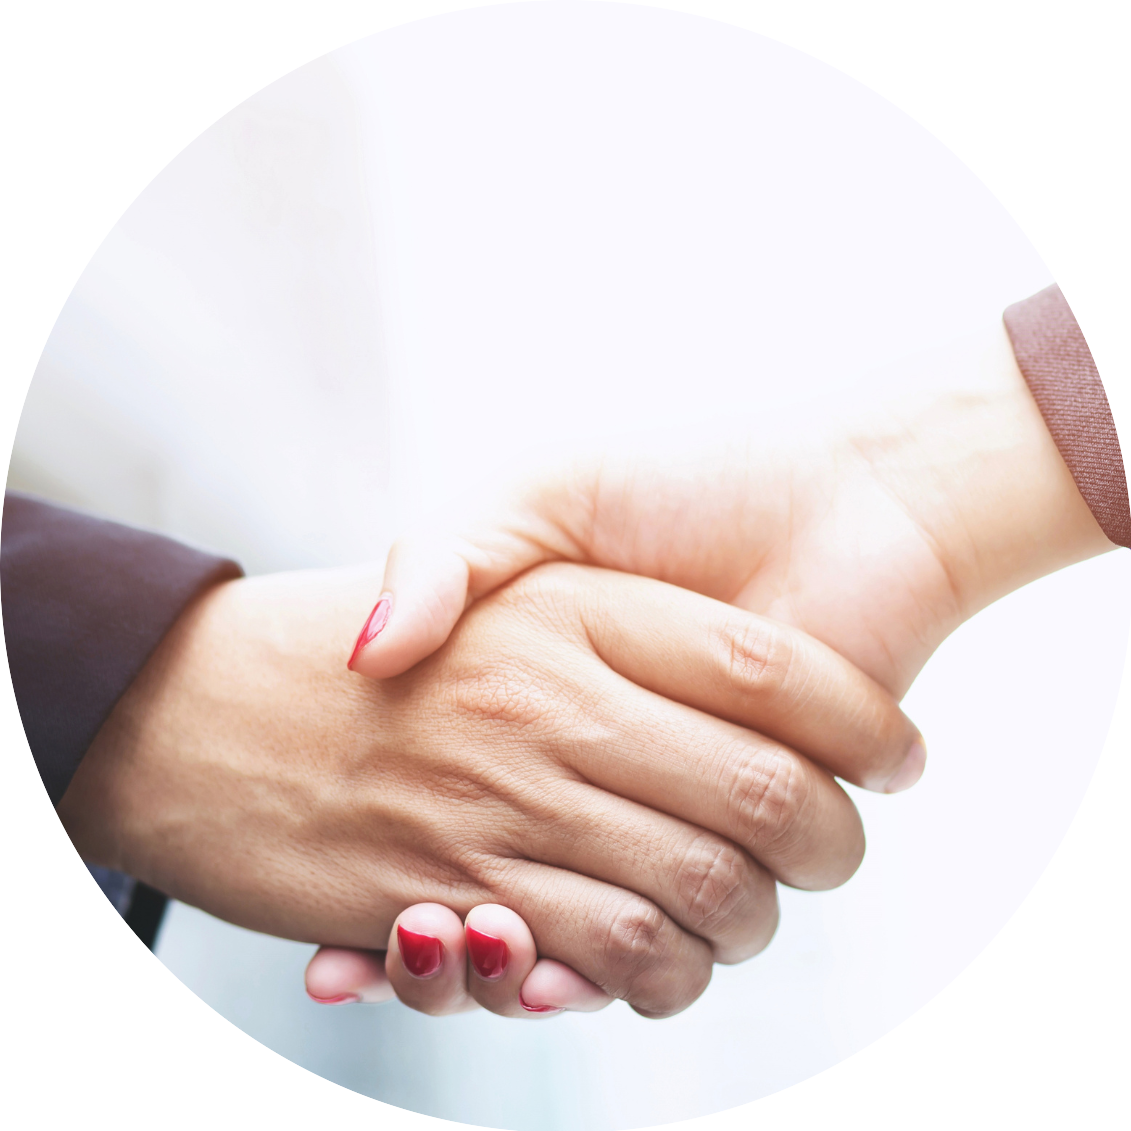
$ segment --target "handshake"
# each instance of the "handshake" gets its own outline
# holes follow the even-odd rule
[[[380,1001],[391,996],[432,1015],[481,1006],[512,1017],[597,1009],[620,997],[645,1016],[664,1017],[689,1006],[706,988],[714,962],[740,963],[766,947],[777,925],[776,883],[817,891],[845,883],[864,857],[860,817],[836,778],[886,794],[913,786],[925,768],[925,743],[897,704],[934,648],[968,616],[1028,581],[1112,547],[1047,429],[1001,328],[931,359],[961,376],[961,387],[895,414],[782,446],[747,441],[693,451],[605,455],[528,482],[489,513],[448,532],[410,535],[393,548],[383,578],[362,566],[240,579],[214,586],[185,611],[101,728],[60,805],[59,814],[84,858],[128,873],[175,897],[248,928],[322,944],[307,970],[307,991],[320,1002]],[[348,641],[363,623],[347,669]]]

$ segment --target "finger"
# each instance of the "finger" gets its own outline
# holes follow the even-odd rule
[[[567,783],[555,796],[553,805],[537,806],[525,836],[526,856],[638,893],[654,902],[685,930],[709,942],[716,962],[733,963],[747,960],[770,943],[779,921],[775,877],[734,842],[686,822],[609,793],[586,782]]]
[[[306,968],[305,977],[306,992],[315,1001],[321,1004],[378,1003],[390,1000],[396,995],[385,971],[385,953],[380,951],[327,947],[322,947],[315,954]]]
[[[863,827],[854,805],[829,772],[781,744],[640,687],[606,666],[599,657],[614,618],[632,615],[647,623],[628,590],[658,583],[595,570],[592,588],[581,592],[582,609],[578,613],[578,567],[570,567],[570,577],[550,565],[529,574],[529,579],[505,590],[505,599],[528,602],[534,599],[560,611],[560,631],[567,632],[572,615],[589,619],[577,629],[595,652],[568,676],[582,709],[590,716],[589,725],[566,732],[552,726],[543,729],[542,739],[576,775],[607,792],[673,816],[735,842],[783,882],[806,889],[832,888],[846,881],[858,867],[864,852]],[[681,622],[680,591],[659,585],[671,593],[678,626],[690,634],[705,632],[702,613],[689,625]],[[672,646],[673,663],[690,662],[680,642]],[[692,600],[712,607],[718,603],[687,593]],[[700,665],[711,663],[710,652],[698,655]],[[623,576],[624,587],[606,578]]]
[[[468,604],[536,564],[565,555],[569,549],[558,532],[525,510],[483,525],[464,538],[421,532],[402,538],[392,548],[387,561],[381,594],[361,629],[348,664],[350,669],[371,679],[385,679],[401,674],[439,648],[447,639]]]
[[[614,999],[567,966],[552,959],[540,959],[523,983],[519,993],[521,1007],[530,1014],[551,1016],[564,1011],[575,1012],[596,1012],[611,1004]]]
[[[870,790],[892,792],[914,785],[925,764],[926,752],[921,735],[888,692],[830,648],[797,629],[669,585],[606,571],[586,570],[594,578],[583,614],[597,652],[618,674],[655,693],[748,728],[792,747],[846,780]]]
[[[608,792],[699,826],[737,844],[783,883],[812,891],[837,887],[853,875],[863,858],[865,843],[862,822],[850,798],[829,773],[788,748],[749,731],[628,685],[632,692],[619,694],[617,723],[607,731],[563,745],[558,755],[589,782]]]
[[[391,931],[386,961],[386,972],[397,997],[407,1006],[429,1015],[443,1015],[465,1011],[476,1006],[467,992],[463,925],[456,912],[436,903],[415,904],[399,915]]]
[[[484,904],[472,909],[465,921],[466,946],[468,957],[468,990],[480,1005],[500,1015],[512,1017],[542,1016],[569,1010],[593,1013],[611,1003],[612,998],[564,964],[550,959],[538,959],[532,934],[522,917],[508,908],[495,904]]]
[[[654,903],[636,894],[569,871],[527,861],[513,860],[495,876],[492,886],[527,924],[536,943],[536,953],[564,964],[612,998],[624,999],[636,1010],[648,1017],[664,1017],[679,1012],[699,997],[709,982],[713,963],[710,945],[684,931]]]
[[[468,591],[468,567],[453,545],[436,540],[403,540],[394,546],[387,561],[381,594],[361,629],[348,664],[350,669],[369,678],[382,679],[403,673],[444,643],[466,606]]]
[[[528,1016],[519,1001],[521,987],[537,963],[537,953],[533,937],[524,920],[515,912],[500,904],[482,904],[472,909],[465,921],[465,943],[468,960],[468,991],[480,1005],[497,1014],[513,1017]]]

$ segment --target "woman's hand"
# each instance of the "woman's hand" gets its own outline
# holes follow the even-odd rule
[[[888,694],[830,650],[794,630],[658,582],[590,568],[556,565],[534,570],[475,605],[438,653],[400,677],[376,683],[346,672],[340,644],[364,614],[376,579],[368,569],[317,571],[234,581],[212,590],[181,618],[102,728],[61,805],[60,814],[83,858],[125,871],[178,898],[252,929],[343,947],[384,950],[398,914],[416,903],[439,903],[463,916],[482,903],[511,907],[528,923],[540,955],[564,964],[607,993],[654,1017],[676,1012],[702,993],[714,961],[737,962],[766,946],[777,923],[774,877],[807,889],[834,886],[852,875],[864,851],[860,818],[831,774],[880,790],[923,760],[919,736]],[[472,997],[492,1008],[492,987],[471,986]]]
[[[387,952],[322,947],[311,961],[305,974],[308,995],[324,1004],[377,1003],[396,997],[413,1008],[436,1016],[477,1008],[481,1001],[497,1014],[514,1017],[544,1017],[567,1011],[593,1012],[604,1008],[614,999],[561,962],[538,957],[534,939],[523,918],[500,904],[473,907],[464,924],[450,908],[429,903],[412,906],[397,917]]]

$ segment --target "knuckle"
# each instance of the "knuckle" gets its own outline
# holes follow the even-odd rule
[[[772,753],[756,762],[748,759],[737,770],[732,790],[733,821],[742,841],[754,851],[785,848],[795,841],[801,830],[800,818],[808,806],[811,787],[807,775],[795,758],[782,751]]]
[[[631,996],[634,988],[647,978],[662,958],[666,948],[663,940],[665,921],[663,913],[654,905],[644,899],[629,899],[617,909],[607,928],[603,949],[604,966],[611,981],[622,990],[621,996]]]
[[[750,869],[745,853],[732,843],[711,838],[700,842],[691,851],[681,871],[681,903],[684,909],[685,926],[693,933],[708,938],[724,933],[743,912],[749,890]]]
[[[768,622],[756,617],[727,620],[719,639],[720,665],[731,686],[744,693],[770,697],[781,691],[786,683],[793,657],[788,637]]]
[[[482,848],[453,844],[449,850],[449,866],[451,873],[448,887],[452,890],[465,889],[480,899],[486,893],[492,895],[509,890],[519,861]]]
[[[604,960],[606,979],[602,987],[613,996],[625,999],[636,1010],[650,1017],[667,1017],[684,1009],[700,996],[710,981],[712,965],[707,944],[698,944],[703,949],[696,962],[695,948],[681,957],[672,945],[677,937],[668,929],[667,920],[661,911],[645,899],[628,900],[619,908],[611,920],[605,937]]]
[[[486,662],[472,670],[461,674],[453,680],[452,691],[455,709],[458,714],[474,721],[503,725],[511,729],[525,729],[539,723],[547,713],[545,691],[535,682],[508,664]]]

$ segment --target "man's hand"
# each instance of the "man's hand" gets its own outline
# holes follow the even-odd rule
[[[666,581],[800,627],[845,656],[899,697],[940,642],[974,612],[1030,580],[1112,547],[1081,498],[1017,367],[1003,328],[908,365],[909,403],[899,412],[863,410],[860,421],[784,444],[773,437],[679,454],[669,447],[650,455],[608,456],[563,469],[521,487],[506,505],[455,535],[428,533],[408,537],[393,548],[386,571],[383,628],[357,651],[354,669],[377,679],[405,670],[441,644],[468,604],[539,562],[556,559],[589,563]]]
[[[285,574],[227,582],[208,593],[183,615],[101,729],[62,802],[59,813],[83,858],[128,872],[171,895],[248,928],[345,947],[384,949],[397,915],[413,904],[435,902],[462,915],[481,904],[503,904],[528,922],[540,955],[564,963],[605,992],[654,1017],[681,1010],[704,990],[714,961],[738,962],[765,947],[778,921],[774,878],[808,889],[838,885],[855,871],[865,847],[858,814],[829,771],[870,788],[886,789],[908,763],[922,767],[918,734],[888,693],[825,646],[792,629],[657,581],[591,568],[553,564],[533,571],[476,604],[439,652],[400,677],[375,683],[346,671],[341,645],[371,599],[375,576],[364,569]],[[497,988],[486,982],[478,1000],[498,1008]]]
[[[595,564],[662,579],[803,628],[857,664],[895,695],[902,695],[939,642],[977,610],[1029,580],[1112,547],[1083,501],[1022,378],[1002,328],[909,364],[905,384],[920,395],[897,414],[864,411],[860,423],[790,443],[750,441],[676,456],[672,450],[586,461],[523,486],[496,514],[466,526],[462,536],[419,534],[401,541],[390,555],[378,614],[366,622],[351,662],[355,670],[378,679],[403,670],[438,645],[468,605],[525,568],[555,558]],[[386,979],[382,956],[322,951],[312,960],[306,980],[312,993],[406,994]],[[548,1001],[589,1009],[586,987],[552,978]],[[909,764],[888,790],[913,785],[923,766]]]

